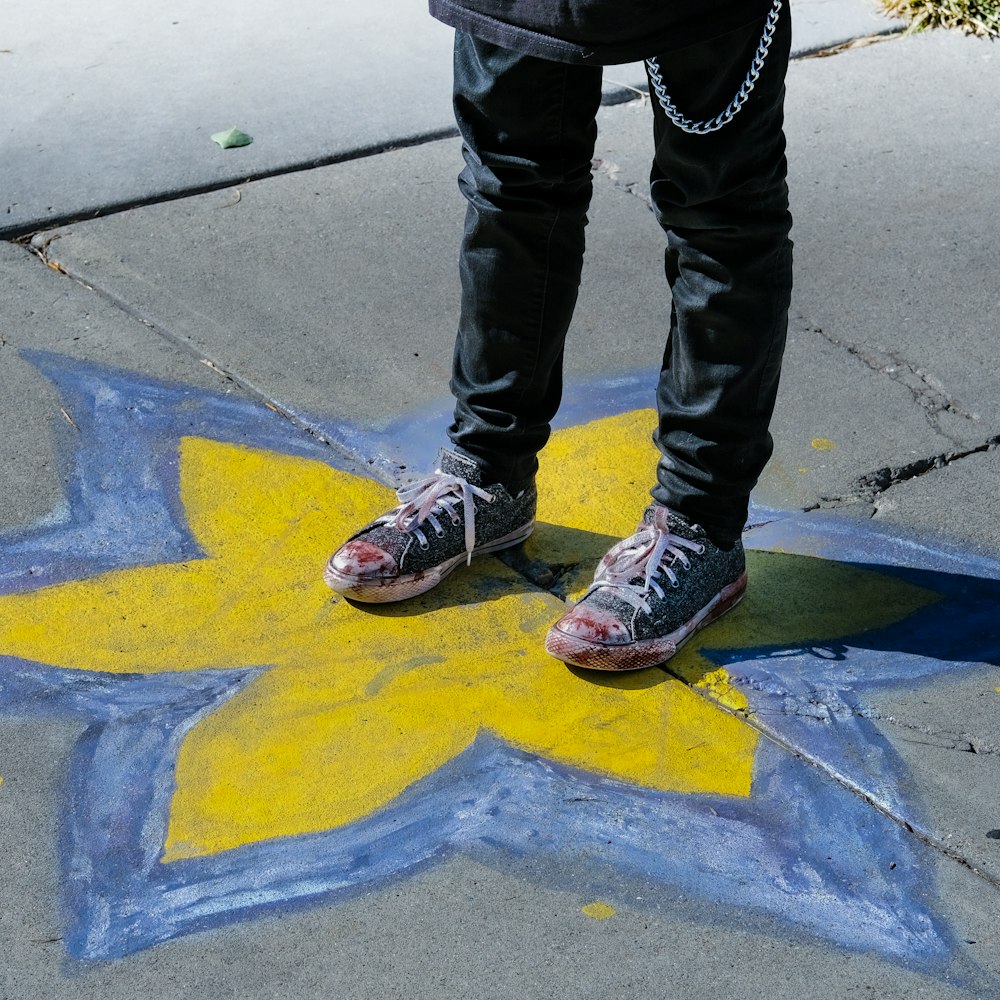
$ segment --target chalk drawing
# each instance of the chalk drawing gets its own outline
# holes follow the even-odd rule
[[[400,423],[380,433],[312,421],[341,455],[263,406],[40,354],[27,357],[57,385],[77,426],[66,505],[36,527],[8,535],[0,550],[0,711],[22,716],[78,715],[91,722],[72,754],[62,853],[70,955],[89,960],[121,956],[191,930],[223,924],[265,909],[341,899],[383,886],[460,851],[558,886],[575,875],[600,900],[685,896],[727,911],[749,908],[783,928],[930,970],[943,968],[954,942],[936,907],[927,848],[850,791],[766,740],[745,718],[832,764],[841,776],[920,829],[920,805],[901,796],[903,766],[865,712],[864,691],[1000,662],[994,619],[1000,591],[1000,564],[859,525],[754,509],[750,593],[740,609],[700,636],[666,671],[597,678],[550,661],[540,642],[563,601],[496,559],[483,559],[421,599],[398,606],[361,609],[327,593],[318,576],[330,548],[392,496],[358,468],[386,480],[399,462]],[[641,373],[604,384],[572,388],[540,474],[540,527],[519,559],[568,568],[554,589],[577,593],[610,540],[633,529],[653,456]],[[410,423],[414,453],[429,449],[429,414]]]

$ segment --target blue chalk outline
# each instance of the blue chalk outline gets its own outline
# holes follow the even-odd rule
[[[124,676],[68,670],[1,659],[4,710],[23,716],[79,714],[95,720],[78,742],[69,765],[71,794],[62,846],[70,924],[65,942],[72,956],[89,959],[114,959],[193,930],[219,926],[258,910],[312,901],[348,898],[419,870],[459,850],[488,862],[496,855],[583,855],[625,877],[663,884],[719,906],[755,908],[850,948],[876,951],[884,957],[932,968],[949,955],[951,934],[926,906],[926,867],[901,828],[804,764],[764,743],[752,799],[651,792],[526,755],[484,732],[469,749],[366,820],[326,833],[264,841],[205,858],[160,863],[173,785],[173,763],[182,738],[196,723],[259,675],[259,671],[206,671],[181,675]],[[751,877],[755,867],[779,875],[781,887]]]
[[[541,760],[482,733],[471,748],[364,821],[324,833],[261,842],[208,857],[161,864],[176,752],[186,731],[267,668],[126,677],[60,669],[0,656],[0,709],[22,715],[79,714],[93,720],[70,760],[70,809],[62,846],[70,954],[87,960],[119,957],[191,930],[220,925],[263,909],[350,897],[421,869],[458,850],[486,860],[502,856],[534,860],[587,856],[586,872],[612,896],[623,878],[679,890],[715,906],[746,907],[845,947],[873,951],[886,958],[940,973],[954,945],[950,931],[934,914],[930,851],[895,824],[813,768],[761,742],[751,799],[647,791]],[[331,449],[263,406],[33,351],[24,355],[58,386],[80,430],[66,508],[35,528],[7,536],[0,558],[0,592],[26,590],[111,569],[173,561],[197,555],[177,496],[176,442],[185,434],[262,447],[337,464]],[[780,712],[771,726],[787,740],[815,746],[844,766],[844,775],[919,825],[919,804],[898,801],[902,764],[856,698],[865,689],[1000,661],[1000,635],[985,616],[1000,594],[1000,564],[872,528],[758,509],[750,543],[872,567],[939,591],[943,599],[904,624],[843,640],[840,660],[805,649],[708,650],[701,652],[730,671],[754,708],[820,703],[827,718]],[[569,387],[566,419],[580,420],[648,405],[649,372],[596,386]],[[373,457],[382,475],[393,468],[398,426],[377,433],[315,421],[315,427],[365,464]],[[969,626],[954,640],[956,616]],[[862,745],[869,761],[851,764]]]

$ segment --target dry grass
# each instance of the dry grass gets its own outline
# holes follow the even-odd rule
[[[1000,0],[883,0],[884,9],[891,15],[899,17],[907,21],[912,31],[933,27],[957,28],[967,33],[983,37],[1000,38]]]

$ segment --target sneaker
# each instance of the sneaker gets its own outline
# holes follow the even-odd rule
[[[641,669],[667,661],[695,632],[733,608],[743,597],[747,581],[744,550],[739,540],[729,551],[715,546],[702,528],[663,507],[651,504],[635,534],[612,547],[599,564],[592,585],[580,601],[549,630],[545,648],[553,656],[570,664],[597,670],[620,671]]]
[[[378,603],[402,600],[429,591],[462,563],[470,563],[473,556],[502,550],[524,541],[533,531],[537,496],[534,483],[513,497],[501,484],[483,485],[477,463],[449,450],[441,450],[437,472],[396,492],[401,504],[358,531],[332,555],[324,572],[324,580],[332,589],[356,601]]]

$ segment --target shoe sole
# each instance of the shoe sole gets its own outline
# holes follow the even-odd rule
[[[721,590],[714,599],[682,626],[669,635],[625,644],[612,644],[586,639],[561,631],[556,623],[547,634],[545,646],[548,653],[563,662],[588,669],[606,671],[627,671],[638,670],[661,664],[668,660],[699,630],[710,624],[734,608],[743,598],[748,583],[745,570],[738,579]]]
[[[329,563],[323,573],[323,580],[331,589],[347,598],[364,603],[390,603],[418,596],[434,588],[457,567],[466,562],[468,553],[464,552],[436,566],[411,574],[387,578],[361,579],[342,574]],[[535,522],[531,522],[498,539],[473,549],[473,558],[510,548],[526,540],[532,532]]]

